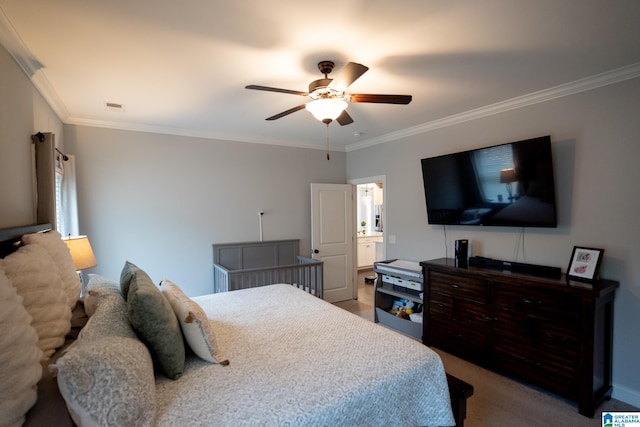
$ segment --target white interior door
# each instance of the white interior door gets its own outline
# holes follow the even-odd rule
[[[321,184],[311,183],[311,245],[313,258],[324,262],[323,269],[324,299],[329,302],[336,302],[356,298],[355,280],[356,276],[354,233],[354,186],[350,184]]]

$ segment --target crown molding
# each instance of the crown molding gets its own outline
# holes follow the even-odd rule
[[[40,94],[54,111],[57,116],[64,122],[69,115],[67,108],[65,106],[42,71],[44,65],[30,52],[9,21],[1,7],[0,10],[0,42],[7,50],[22,70],[32,82]]]
[[[65,123],[70,115],[66,107],[53,88],[49,81],[43,73],[44,72],[37,72],[31,79],[37,90],[53,110],[63,123]]]
[[[425,133],[450,126],[513,110],[594,89],[634,78],[640,77],[640,62],[571,82],[517,97],[432,121],[356,143],[347,145],[345,150],[348,152],[389,142],[394,142],[412,136]]]
[[[317,144],[293,142],[291,141],[266,138],[248,138],[244,135],[228,134],[222,134],[196,130],[163,126],[158,126],[135,123],[127,123],[98,120],[74,117],[68,117],[64,123],[73,125],[104,128],[110,129],[178,136],[209,139],[221,141],[227,141],[260,144],[274,145],[295,148],[302,148],[320,150],[326,150],[326,146],[320,146]],[[332,151],[344,152],[344,150],[332,148]]]
[[[9,21],[4,12],[0,7],[0,43],[4,46],[28,77],[31,78],[40,69],[44,67],[29,51]]]

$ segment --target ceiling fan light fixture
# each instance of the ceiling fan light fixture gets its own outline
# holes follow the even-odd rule
[[[317,120],[322,121],[328,120],[332,121],[338,118],[343,111],[347,108],[348,104],[345,100],[338,98],[322,98],[308,102],[305,107]]]
[[[328,74],[333,70],[335,64],[331,61],[322,61],[317,64],[320,72],[324,74],[324,78],[315,80],[310,83],[308,92],[257,85],[246,85],[246,89],[258,90],[296,95],[310,98],[309,102],[301,104],[265,119],[269,121],[276,120],[298,111],[305,109],[312,113],[315,118],[328,126],[335,119],[341,127],[353,123],[353,118],[345,111],[349,103],[408,104],[412,99],[411,95],[373,94],[351,93],[347,90],[356,80],[366,72],[369,68],[361,64],[350,62],[345,65],[335,79],[328,78]]]

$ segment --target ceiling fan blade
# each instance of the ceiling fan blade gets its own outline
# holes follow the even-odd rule
[[[354,82],[369,69],[369,68],[361,64],[349,62],[343,68],[340,72],[333,80],[329,85],[329,88],[340,92],[344,91]]]
[[[290,114],[300,110],[305,109],[306,104],[302,104],[285,111],[265,119],[269,121],[276,120]]]
[[[307,96],[309,94],[306,92],[304,92],[292,90],[277,88],[270,87],[257,85],[249,85],[244,87],[247,89],[260,90],[264,91],[268,91],[282,93],[297,95],[303,96]]]
[[[344,126],[353,123],[353,121],[352,117],[348,114],[346,110],[342,110],[344,111],[337,117],[336,121],[342,126]]]
[[[390,95],[368,94],[350,94],[350,102],[357,103],[376,103],[399,104],[403,104],[405,105],[410,103],[412,99],[412,95]]]

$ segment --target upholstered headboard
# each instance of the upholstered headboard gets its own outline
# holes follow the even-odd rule
[[[35,319],[26,307],[27,299],[33,302],[33,298],[23,298],[17,288],[10,292],[13,286],[24,286],[38,288],[37,297],[47,301],[50,294],[41,292],[40,282],[45,280],[43,275],[32,283],[34,270],[17,273],[5,264],[13,257],[21,255],[19,249],[30,240],[32,245],[39,246],[39,252],[30,251],[20,259],[25,260],[28,255],[35,261],[42,261],[49,254],[44,247],[34,243],[40,237],[47,238],[50,233],[40,234],[52,230],[51,224],[37,224],[4,229],[0,229],[0,278],[3,282],[1,288],[4,314],[3,321],[8,322],[14,330],[19,330],[20,334],[14,334],[12,339],[3,339],[0,351],[3,355],[5,362],[0,373],[3,382],[14,381],[11,398],[15,403],[0,415],[6,421],[8,417],[14,417],[16,422],[24,421],[24,426],[54,425],[64,427],[73,425],[64,401],[58,390],[56,379],[47,371],[47,365],[55,362],[63,350],[58,351],[50,358],[40,360],[40,349],[36,350],[36,340],[40,346],[40,331],[46,331],[44,322],[33,323]],[[82,305],[65,299],[64,306],[73,303],[74,311],[68,309],[69,326],[71,330],[64,339],[62,347],[68,346],[86,321]],[[51,305],[52,312],[60,308],[61,304]],[[16,285],[15,278],[28,284]],[[58,265],[50,257],[50,266]],[[32,382],[37,381],[37,389],[32,388]],[[13,371],[18,373],[20,380],[13,376]],[[62,282],[59,293],[63,293]],[[34,370],[39,365],[40,371]],[[9,317],[8,312],[15,314]]]
[[[3,258],[17,249],[20,243],[22,236],[26,234],[42,232],[48,231],[52,229],[52,224],[38,224],[36,225],[30,225],[11,228],[0,229],[0,258]]]

